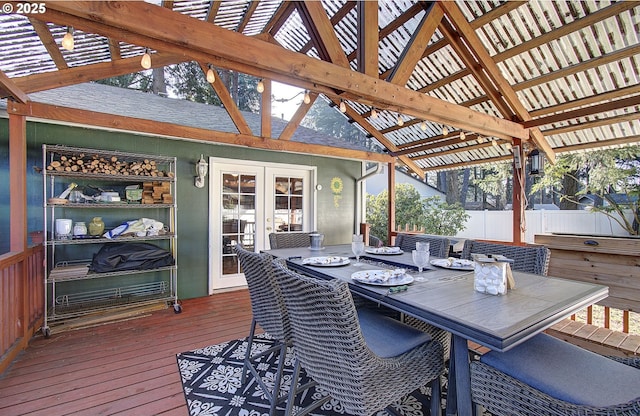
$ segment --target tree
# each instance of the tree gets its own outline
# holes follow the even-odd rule
[[[412,184],[396,184],[396,194],[395,207],[397,224],[402,227],[406,225],[423,228],[425,233],[441,235],[454,235],[464,228],[464,224],[469,217],[460,204],[448,204],[436,196],[423,199]],[[386,190],[377,195],[367,195],[367,221],[371,226],[371,233],[384,241],[388,241],[387,227],[388,221],[388,193]]]
[[[508,163],[502,163],[498,164],[494,164],[483,172],[482,178],[476,178],[472,179],[473,183],[485,193],[495,198],[495,208],[499,210],[503,210],[507,200],[507,186],[509,181],[513,174],[511,165]]]
[[[377,146],[377,142],[368,138],[363,131],[351,124],[344,115],[336,108],[329,105],[325,99],[319,97],[310,109],[301,123],[302,126],[340,139],[347,142],[360,144],[364,147],[372,149]]]
[[[222,106],[222,102],[206,79],[205,75],[198,63],[191,61],[156,69],[149,71],[143,71],[97,81],[98,83],[165,95],[169,94],[174,97],[200,103]],[[228,70],[219,70],[219,76],[240,110],[256,113],[260,110],[260,94],[256,89],[258,81],[255,77]]]
[[[588,153],[579,153],[563,155],[557,158],[556,164],[545,166],[544,175],[532,188],[533,192],[545,188],[549,188],[560,196],[562,201],[567,201],[578,206],[588,206],[592,212],[600,212],[612,219],[632,235],[639,235],[637,225],[640,221],[640,146],[630,146],[622,148],[592,151]],[[587,204],[580,199],[589,194],[594,196],[596,201],[602,198],[603,204]],[[564,185],[572,185],[568,188]]]
[[[145,92],[151,92],[152,90],[153,79],[150,71],[143,71],[135,73],[127,74],[115,77],[95,81],[99,84],[109,85],[121,88],[127,88],[139,90]]]

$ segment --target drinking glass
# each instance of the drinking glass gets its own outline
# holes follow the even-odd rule
[[[412,253],[412,258],[414,263],[418,268],[418,269],[419,274],[422,274],[423,270],[424,267],[428,264],[429,260],[429,253],[426,251],[417,250],[413,250]]]
[[[358,266],[362,264],[359,260],[360,256],[364,253],[365,247],[364,242],[362,241],[353,241],[352,244],[352,251],[356,258],[356,263],[353,265]]]
[[[416,242],[416,250],[421,251],[425,251],[429,253],[430,251],[430,243],[428,242]]]

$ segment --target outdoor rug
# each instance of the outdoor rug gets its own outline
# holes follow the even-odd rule
[[[177,360],[184,392],[190,415],[225,416],[238,415],[257,416],[268,415],[269,404],[261,389],[252,377],[248,376],[244,386],[241,382],[243,363],[247,346],[247,339],[241,339],[178,354]],[[430,388],[423,387],[406,396],[393,406],[400,416],[429,416],[429,400]],[[277,366],[277,356],[275,352],[267,356],[256,366],[267,386],[272,387],[274,383],[275,370]],[[310,414],[317,416],[347,414],[337,400],[331,400]],[[289,390],[293,369],[293,351],[289,347],[285,363],[281,396]],[[319,388],[312,388],[300,395],[300,402],[295,404],[294,408],[302,408],[326,394]],[[267,349],[274,343],[266,333],[255,337],[252,349],[253,354]],[[386,411],[380,411],[375,416],[386,416],[390,414]],[[305,383],[310,379],[302,372],[302,382]],[[284,413],[284,403],[278,407],[280,415]]]
[[[215,415],[226,416],[235,415],[260,416],[269,414],[269,403],[253,377],[247,376],[245,386],[241,384],[242,364],[247,347],[247,339],[242,339],[182,353],[177,355],[183,389],[190,415]],[[399,415],[416,416],[429,416],[429,395],[432,389],[423,387],[406,396],[393,406]],[[275,353],[269,355],[256,367],[269,387],[273,386],[278,357]],[[286,356],[281,395],[285,395],[289,390],[293,369],[293,350],[289,348]],[[337,400],[331,400],[310,414],[319,416],[347,414]],[[302,408],[327,394],[319,388],[311,388],[300,395],[300,403],[296,403],[294,408]],[[253,354],[269,348],[273,342],[267,334],[257,335],[252,347]],[[375,415],[380,416],[391,415],[386,411],[380,411]],[[310,379],[302,372],[302,382],[306,383]],[[284,414],[284,402],[278,408],[280,414]]]

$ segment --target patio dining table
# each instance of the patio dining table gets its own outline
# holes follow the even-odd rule
[[[418,277],[417,269],[413,265],[411,253],[381,255],[368,253],[361,257],[361,265],[355,265],[355,259],[345,265],[332,267],[303,264],[303,258],[323,256],[341,256],[353,258],[350,245],[326,246],[323,250],[311,250],[307,248],[293,248],[266,250],[273,256],[287,259],[288,267],[303,274],[325,279],[338,279],[348,282],[352,292],[359,295],[448,331],[452,333],[447,401],[447,415],[472,415],[472,409],[468,340],[497,351],[506,351],[543,331],[559,321],[609,296],[607,286],[573,281],[555,277],[547,277],[514,271],[515,288],[500,297],[474,291],[474,271],[428,266],[420,275],[424,280],[416,278],[405,291],[390,291],[389,287],[355,282],[351,276],[356,271],[390,269],[398,267],[407,268],[408,274]]]

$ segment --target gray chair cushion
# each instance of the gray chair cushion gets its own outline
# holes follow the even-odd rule
[[[431,341],[431,336],[426,333],[392,318],[368,309],[358,309],[358,316],[362,333],[368,347],[377,355],[384,358],[396,357],[415,348],[423,343]]]
[[[480,361],[552,397],[571,403],[599,407],[605,407],[629,402],[640,397],[640,370],[615,361],[545,334],[540,334],[522,344],[502,353],[493,351],[483,355]]]

